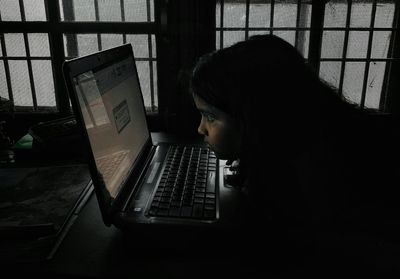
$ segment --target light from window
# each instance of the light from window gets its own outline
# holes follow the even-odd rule
[[[22,30],[17,33],[7,32],[0,34],[0,97],[13,100],[16,111],[38,111],[43,109],[56,111],[56,96],[54,79],[52,50],[50,48],[50,39],[51,33],[27,33]],[[68,59],[81,56],[127,43],[131,43],[137,60],[139,76],[143,90],[146,108],[155,113],[158,109],[156,65],[156,42],[154,34],[106,34],[102,33],[90,34],[76,34],[64,33],[64,57]],[[84,26],[85,22],[154,22],[154,0],[58,0],[60,11],[61,20],[65,22],[73,22]],[[0,0],[0,21],[14,21],[29,22],[33,21],[38,22],[47,21],[45,0]]]
[[[383,90],[383,84],[388,61],[394,57],[389,57],[389,47],[393,30],[395,1],[382,1],[362,0],[345,1],[341,0],[326,1],[325,10],[315,12],[322,12],[324,20],[322,31],[321,53],[319,67],[320,76],[332,85],[339,89],[339,93],[363,107],[380,108],[380,101]],[[232,0],[219,0],[216,7],[216,49],[228,46],[255,34],[273,33],[295,46],[306,59],[309,51],[319,51],[309,49],[310,43],[311,18],[312,8],[311,1],[301,0],[252,0],[248,1]]]
[[[68,59],[78,56],[86,55],[97,51],[117,46],[124,43],[131,43],[136,60],[136,62],[139,78],[141,82],[142,91],[146,108],[150,111],[157,111],[157,105],[158,101],[157,94],[156,55],[156,41],[154,35],[138,34],[100,34],[100,36],[96,34],[64,34],[64,47],[65,55]]]
[[[83,22],[87,21],[110,22],[154,22],[154,0],[59,0],[60,8],[61,20],[66,21],[76,21]]]

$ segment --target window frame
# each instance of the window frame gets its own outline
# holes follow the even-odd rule
[[[191,69],[201,55],[216,49],[216,10],[217,0],[206,1],[202,0],[154,0],[154,22],[149,23],[79,22],[60,22],[58,1],[52,0],[44,0],[47,8],[48,22],[1,22],[1,33],[49,33],[50,46],[53,63],[54,84],[59,108],[59,112],[22,112],[11,114],[0,113],[1,117],[10,120],[8,126],[18,127],[20,136],[25,134],[29,126],[40,121],[48,120],[71,114],[68,95],[65,88],[61,71],[56,69],[60,69],[64,58],[63,33],[111,33],[148,34],[153,31],[156,38],[157,75],[158,93],[158,114],[148,114],[149,125],[152,131],[163,131],[192,136],[196,134],[199,116],[188,93],[188,81]],[[323,30],[324,12],[325,1],[317,0],[309,0],[316,6],[312,9],[308,61],[315,66],[319,65]],[[400,74],[400,62],[396,60],[388,64],[388,75],[384,82],[387,93],[384,100],[385,112],[400,112],[400,98],[399,94],[400,82],[394,78]],[[400,58],[400,37],[397,30],[389,49],[395,58]],[[395,22],[394,28],[399,31],[399,9],[400,3],[396,3]]]
[[[61,116],[72,114],[68,93],[65,86],[61,69],[63,62],[68,58],[64,54],[64,43],[63,34],[122,34],[137,35],[142,34],[151,36],[154,35],[157,42],[157,38],[160,29],[159,4],[157,0],[154,1],[154,22],[91,22],[69,21],[61,20],[59,1],[51,0],[44,0],[44,3],[47,21],[24,21],[23,12],[23,0],[19,0],[22,16],[22,21],[1,21],[1,43],[3,54],[6,54],[5,42],[3,33],[22,33],[25,38],[25,44],[28,44],[27,37],[28,33],[48,33],[50,54],[50,60],[52,63],[53,76],[56,104],[56,109],[24,110],[12,111],[13,114],[27,115],[38,114],[55,114]],[[4,63],[7,84],[10,100],[13,100],[10,75],[8,63]],[[38,108],[36,102],[36,92],[31,78],[30,80],[34,107]],[[32,75],[32,71],[29,65],[33,60],[28,53],[22,59],[27,60],[28,64],[29,74]],[[14,60],[17,58],[3,55],[2,60],[5,62],[9,60]],[[157,113],[149,113],[150,117],[157,115]],[[152,52],[151,42],[151,37],[149,48]],[[27,46],[25,50],[30,50]],[[154,88],[151,93],[154,94]]]
[[[400,2],[394,1],[395,9],[393,26],[389,28],[377,27],[374,26],[375,16],[378,0],[371,0],[372,6],[370,26],[361,28],[350,27],[351,6],[353,1],[349,0],[343,2],[347,2],[349,8],[346,12],[346,27],[324,27],[325,6],[330,0],[311,0],[307,1],[297,0],[292,1],[298,5],[310,4],[312,6],[311,11],[311,22],[309,27],[299,27],[299,21],[301,9],[297,9],[297,18],[296,27],[274,27],[274,12],[275,0],[270,0],[271,6],[271,13],[269,27],[257,28],[250,28],[253,30],[263,30],[271,32],[282,30],[292,30],[296,31],[295,44],[297,48],[297,40],[299,31],[306,30],[310,32],[307,61],[315,70],[318,74],[320,71],[320,62],[328,61],[332,62],[336,61],[341,62],[341,67],[338,92],[342,95],[345,69],[346,62],[365,62],[365,68],[363,80],[363,85],[361,93],[361,100],[359,106],[364,109],[367,90],[367,86],[369,74],[370,63],[375,62],[386,62],[386,66],[379,107],[379,111],[391,113],[399,111],[398,98],[395,93],[399,86],[395,76],[399,74],[398,66],[400,59],[399,52],[400,46],[398,37],[399,27],[399,10]],[[345,37],[343,52],[341,58],[322,58],[321,55],[323,35],[324,31],[339,31],[344,31]],[[369,31],[367,57],[365,58],[350,58],[346,57],[349,35],[350,31]],[[373,34],[376,31],[392,31],[389,50],[387,58],[371,58]],[[220,40],[219,45],[220,49],[223,44],[223,32],[235,30],[245,31],[245,37],[248,38],[249,26],[249,20],[250,0],[242,0],[241,2],[246,4],[245,10],[246,15],[244,27],[237,27],[231,28],[223,26],[223,10],[224,2],[229,2],[226,0],[217,0],[221,6],[220,25],[214,29],[219,33]]]

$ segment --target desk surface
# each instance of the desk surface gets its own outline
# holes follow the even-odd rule
[[[92,190],[85,205],[73,218],[73,222],[66,235],[51,259],[44,262],[8,265],[6,270],[10,272],[16,272],[22,275],[37,275],[42,277],[72,277],[85,278],[124,277],[128,276],[142,278],[192,278],[209,277],[211,273],[225,275],[238,273],[240,265],[232,264],[232,260],[239,259],[235,254],[228,258],[223,248],[218,246],[200,247],[189,240],[182,236],[175,241],[182,242],[176,246],[167,241],[163,241],[154,233],[150,236],[143,232],[124,232],[114,226],[108,227],[104,225],[95,194]],[[176,141],[176,138],[160,133],[152,134],[154,142],[161,142]],[[224,238],[224,235],[216,235],[216,238]],[[248,271],[240,268],[240,272]]]
[[[45,264],[45,269],[51,274],[58,274],[81,277],[109,277],[113,276],[122,277],[131,276],[141,278],[202,278],[220,273],[222,275],[235,274],[240,271],[233,266],[231,260],[239,257],[227,257],[221,247],[202,248],[198,247],[183,236],[179,241],[183,243],[171,247],[171,243],[165,243],[159,239],[155,239],[151,236],[145,236],[146,232],[123,232],[113,226],[109,227],[105,226],[102,220],[96,197],[93,193],[71,228],[69,232],[52,260]],[[158,133],[152,134],[154,143],[174,141],[178,139],[168,135]],[[225,236],[215,236],[221,238]],[[188,246],[193,246],[193,250]],[[240,272],[245,271],[241,268]]]
[[[31,276],[35,275],[52,278],[57,277],[68,278],[72,277],[83,278],[129,277],[134,278],[205,278],[223,276],[223,278],[232,277],[250,278],[271,275],[290,273],[298,274],[298,270],[283,265],[281,271],[274,261],[274,255],[270,255],[265,248],[255,245],[248,248],[254,253],[248,254],[235,253],[235,242],[226,244],[231,246],[227,253],[226,246],[195,247],[194,243],[182,241],[183,245],[177,245],[182,248],[175,249],[168,245],[162,245],[158,237],[144,235],[143,232],[133,233],[135,232],[126,233],[112,226],[107,228],[102,220],[95,194],[93,192],[87,202],[77,216],[71,227],[51,260],[34,264],[23,264],[9,265],[7,270]],[[169,137],[162,134],[153,134],[155,142],[169,141]],[[227,235],[215,235],[216,241],[224,239]],[[303,258],[298,258],[298,262],[308,261],[305,254]],[[194,250],[184,248],[195,248]],[[326,271],[328,275],[331,271]]]

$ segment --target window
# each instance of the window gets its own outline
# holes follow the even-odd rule
[[[155,16],[154,0],[61,0],[57,1],[49,0],[0,0],[0,20],[4,28],[0,36],[0,97],[13,102],[13,111],[30,112],[64,112],[70,110],[70,103],[63,82],[61,71],[61,65],[65,59],[69,59],[112,47],[125,43],[132,43],[137,62],[138,71],[141,82],[146,107],[149,112],[158,112],[158,106],[156,40],[156,34],[157,26]]]
[[[398,15],[399,5],[396,1],[358,0],[346,1],[342,0],[328,1],[295,0],[218,0],[216,10],[216,49],[221,48],[258,33],[271,33],[283,38],[297,48],[303,55],[319,72],[322,78],[338,89],[339,93],[361,107],[373,108],[385,111],[388,98],[395,93],[388,90],[390,81],[395,79],[395,75],[391,68],[393,64],[399,61],[399,57],[395,55],[395,39],[398,28]]]

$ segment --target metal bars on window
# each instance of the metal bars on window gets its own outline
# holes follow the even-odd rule
[[[383,1],[373,0],[365,1],[349,0],[347,1],[327,1],[324,11],[332,10],[340,8],[346,9],[345,16],[344,26],[324,26],[328,24],[325,20],[323,31],[323,39],[329,41],[328,33],[337,34],[337,41],[339,41],[339,34],[343,33],[343,41],[341,45],[341,55],[337,57],[327,54],[321,56],[319,60],[321,64],[330,65],[334,68],[333,64],[340,65],[339,73],[335,74],[329,73],[329,67],[327,66],[320,70],[321,75],[327,77],[334,83],[337,81],[338,93],[344,96],[351,101],[357,104],[362,108],[366,107],[385,111],[385,105],[383,101],[389,93],[385,84],[391,79],[396,77],[388,72],[387,65],[400,59],[391,54],[387,45],[392,45],[394,34],[399,27],[395,24],[396,16],[394,12],[395,5],[399,5],[398,1]],[[328,42],[321,45],[323,50],[330,46]],[[387,16],[383,13],[381,9],[386,9]],[[361,11],[365,14],[356,14]],[[357,24],[357,20],[363,22]],[[382,25],[386,19],[387,23]],[[377,19],[380,23],[376,24]]]
[[[156,92],[156,70],[155,66],[157,61],[153,49],[155,46],[155,32],[154,23],[149,23],[153,20],[152,15],[152,0],[144,0],[146,11],[146,19],[145,17],[147,27],[153,26],[153,31],[147,31],[144,29],[140,32],[133,33],[129,32],[125,26],[137,26],[144,23],[132,23],[127,21],[127,13],[126,4],[130,1],[124,0],[119,0],[121,23],[125,25],[120,25],[124,32],[118,32],[118,25],[113,22],[112,25],[116,27],[114,32],[99,27],[99,30],[103,29],[101,33],[95,33],[97,43],[97,47],[92,51],[101,50],[117,45],[115,44],[129,43],[129,37],[138,36],[142,35],[147,36],[147,53],[145,56],[141,55],[140,56],[136,55],[136,63],[142,65],[141,62],[147,62],[148,67],[138,67],[140,77],[146,80],[142,81],[142,88],[144,88],[145,101],[147,110],[151,112],[157,112],[158,108]],[[85,40],[90,41],[90,37],[93,33],[88,30],[88,32],[81,32],[73,34],[64,34],[64,38],[68,44],[72,45],[72,49],[76,50],[78,55],[83,55],[79,52],[83,49],[79,44]],[[94,20],[96,25],[111,25],[106,23],[100,23],[101,19],[100,9],[98,0],[94,0]],[[83,26],[81,30],[85,31],[85,27],[92,25],[92,23],[75,22],[71,24]],[[70,55],[68,49],[66,55],[68,59],[75,57]],[[132,45],[135,51],[136,45]],[[144,70],[145,74],[141,74]]]
[[[248,0],[219,0],[217,3],[217,27],[216,25],[217,41],[216,48],[222,48],[242,39],[246,39],[252,35],[262,33],[279,33],[301,50],[305,50],[304,44],[308,39],[310,27],[308,22],[310,17],[309,1],[301,0],[295,0],[283,1],[290,6],[291,10],[297,9],[293,17],[290,15],[286,18],[294,22],[289,26],[284,26],[276,15],[277,4],[282,14],[282,1],[268,0],[264,1]],[[307,57],[308,53],[302,53]],[[259,12],[264,9],[264,12]]]
[[[23,107],[29,107],[29,111],[37,111],[44,108],[43,104],[38,104],[37,93],[37,88],[41,86],[44,81],[42,77],[34,71],[35,66],[44,64],[40,62],[48,61],[47,65],[51,65],[51,59],[50,54],[39,54],[44,50],[35,51],[34,47],[41,34],[44,39],[42,44],[49,46],[48,33],[30,33],[19,30],[21,32],[8,32],[5,27],[6,32],[0,33],[0,43],[2,52],[0,59],[4,73],[0,73],[5,78],[3,88],[8,92],[1,92],[2,97],[8,99],[12,102],[13,106],[11,107],[12,111],[17,111]],[[19,14],[22,21],[26,21],[26,13],[23,1],[19,0]],[[51,71],[51,66],[46,68]],[[4,20],[0,16],[0,21]],[[17,72],[21,69],[22,73]]]
[[[150,80],[150,98],[151,102],[150,107],[151,111],[156,111],[155,99],[154,80],[154,69],[152,61],[153,55],[152,39],[150,33],[148,36],[148,43],[149,63],[149,68],[150,76],[149,74]],[[150,1],[146,0],[147,14],[147,20],[150,21],[151,19],[151,12]]]
[[[2,74],[0,78],[5,79],[0,96],[10,100],[18,111],[39,111],[46,110],[64,112],[70,111],[70,103],[62,80],[61,67],[63,60],[121,44],[136,42],[138,37],[147,36],[147,42],[145,46],[137,46],[133,43],[133,48],[140,48],[139,55],[136,61],[140,64],[139,75],[144,92],[145,102],[148,111],[157,112],[158,108],[156,67],[155,46],[157,29],[157,24],[154,18],[154,0],[131,1],[131,0],[101,1],[41,0],[45,11],[41,11],[41,20],[27,22],[25,15],[26,1],[18,0],[17,5],[14,1],[9,4],[13,6],[19,5],[20,10],[18,15],[14,16],[7,14],[7,21],[1,18],[3,11],[12,9],[3,5],[0,13],[0,19],[2,26],[2,32],[0,36],[1,53],[0,58]],[[48,56],[38,55],[30,41],[31,34],[45,34],[48,47]],[[25,61],[26,80],[23,87],[16,84],[18,74],[13,61]],[[13,55],[7,39],[15,35],[21,36],[19,48],[24,47],[24,55]],[[90,46],[91,35],[95,35],[96,45],[93,49],[83,50],[84,46],[79,46],[78,41],[81,36],[84,44]],[[45,61],[47,75],[51,77],[51,83],[37,72],[44,64],[40,61]],[[48,96],[42,96],[43,88],[48,95],[50,86],[52,86],[51,101],[47,100]],[[92,3],[92,9],[80,9],[84,3]],[[112,6],[113,13],[118,13],[109,16],[107,8]],[[22,103],[18,101],[21,97],[19,91],[23,92],[25,99]],[[94,14],[93,18],[86,17],[85,13]],[[136,5],[140,5],[140,12],[135,9]],[[32,18],[32,11],[29,11],[29,17]],[[111,21],[118,17],[118,22]],[[73,5],[79,5],[79,10]],[[121,10],[115,9],[116,5]],[[141,16],[146,13],[146,17]],[[143,52],[144,47],[147,51]],[[146,67],[143,63],[147,63]]]
[[[32,68],[32,64],[30,59],[27,59],[29,77],[30,85],[31,89],[33,106],[33,110],[37,111],[37,105],[36,92],[33,77]],[[30,53],[28,39],[27,33],[23,33],[24,40],[25,44],[26,57],[28,58],[30,57]],[[21,17],[22,21],[26,21],[23,0],[19,0]]]
[[[393,39],[398,27],[395,23],[398,16],[391,10],[400,5],[399,1],[391,0],[336,0],[330,1],[308,0],[218,0],[217,5],[216,48],[223,48],[237,41],[248,38],[251,34],[264,33],[276,34],[286,40],[298,49],[322,77],[337,88],[338,93],[358,104],[361,108],[365,107],[385,110],[384,103],[387,88],[386,84],[395,77],[392,73],[389,77],[389,64],[399,61],[399,57],[393,56],[390,51],[393,47]]]

